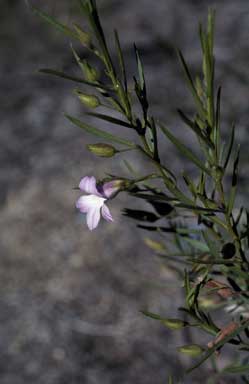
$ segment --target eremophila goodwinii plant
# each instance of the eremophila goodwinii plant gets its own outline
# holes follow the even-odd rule
[[[97,120],[120,126],[123,132],[122,137],[88,124],[69,114],[65,116],[70,122],[98,139],[97,143],[88,144],[87,149],[96,156],[110,158],[121,155],[125,158],[127,151],[138,151],[152,165],[152,172],[139,175],[134,172],[132,165],[125,161],[127,168],[123,175],[111,175],[97,181],[93,175],[82,175],[79,185],[80,194],[76,202],[76,207],[86,218],[86,230],[96,230],[102,217],[106,221],[105,225],[115,225],[115,219],[111,212],[113,201],[119,193],[124,192],[149,204],[151,210],[125,209],[123,214],[139,222],[138,227],[161,236],[157,240],[146,238],[146,245],[167,263],[184,288],[185,299],[180,308],[178,317],[164,317],[149,311],[143,311],[144,315],[156,320],[173,331],[177,331],[187,327],[199,329],[199,343],[177,347],[178,351],[192,357],[193,363],[188,372],[197,368],[209,358],[217,359],[226,343],[232,344],[237,353],[238,359],[222,369],[217,368],[213,383],[223,375],[235,374],[245,383],[249,383],[247,376],[249,369],[249,265],[248,257],[249,237],[249,212],[243,207],[235,207],[238,180],[240,148],[235,145],[235,125],[231,127],[228,141],[223,142],[221,134],[221,89],[215,83],[214,32],[215,13],[210,9],[206,29],[199,25],[199,36],[203,62],[201,76],[193,76],[180,50],[177,53],[189,91],[195,106],[195,112],[190,116],[178,108],[179,117],[196,138],[197,148],[191,149],[152,113],[147,94],[146,80],[139,50],[134,46],[137,72],[133,78],[128,77],[118,33],[114,33],[116,57],[112,58],[100,20],[95,0],[79,0],[79,7],[90,28],[86,30],[76,23],[69,27],[34,7],[34,12],[73,40],[80,42],[99,63],[97,68],[71,48],[76,63],[81,71],[78,78],[53,69],[42,69],[41,72],[77,83],[75,95],[90,110],[89,114]],[[158,136],[159,131],[192,165],[195,170],[195,179],[184,172],[180,177],[175,175],[171,165],[162,163]],[[212,318],[212,308],[218,308],[226,322],[225,326],[219,326]],[[210,334],[210,342],[205,346],[201,341],[201,331]],[[233,170],[230,186],[225,180],[229,168]],[[129,133],[132,129],[136,134],[136,141],[130,140]],[[95,112],[99,107],[107,109],[105,113]],[[167,235],[167,248],[162,238]],[[168,241],[169,233],[171,237],[171,245]],[[173,383],[173,379],[169,377],[169,383]]]

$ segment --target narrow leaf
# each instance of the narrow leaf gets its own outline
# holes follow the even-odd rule
[[[216,157],[219,161],[220,145],[220,110],[221,92],[221,87],[219,87],[217,94],[216,106],[216,110],[215,127],[214,137],[215,143]]]
[[[211,9],[210,8],[208,15],[208,26],[207,33],[208,37],[209,49],[210,55],[212,55],[213,51],[214,33],[215,19],[215,10]]]
[[[189,88],[192,94],[199,111],[200,115],[205,119],[206,119],[206,112],[203,106],[202,102],[197,93],[193,80],[187,65],[183,56],[180,50],[177,50],[178,56],[182,65]]]
[[[125,65],[124,60],[123,54],[120,43],[118,32],[115,29],[114,33],[116,46],[118,56],[119,64],[123,79],[125,91],[127,94],[127,81]]]
[[[89,133],[107,140],[108,141],[113,142],[127,146],[133,148],[135,148],[135,144],[125,139],[116,136],[104,131],[97,128],[91,126],[79,120],[78,119],[66,114],[65,116],[75,125],[76,125],[83,129]]]
[[[153,154],[154,160],[159,161],[160,163],[158,148],[157,130],[156,125],[153,117],[151,120],[151,121],[152,141],[153,139]]]
[[[221,258],[209,258],[208,260],[197,258],[189,258],[188,260],[192,263],[194,263],[206,265],[229,265],[227,266],[231,265],[231,261],[225,260]]]
[[[173,135],[171,133],[166,127],[159,123],[159,127],[160,127],[162,131],[168,138],[178,149],[180,152],[190,160],[198,167],[206,173],[211,176],[210,170],[208,170],[204,164],[196,157],[190,149],[189,149],[180,141]]]
[[[183,172],[182,176],[189,190],[193,196],[194,197],[198,196],[197,195],[196,187],[195,186],[193,182],[187,174],[186,172]]]
[[[190,120],[184,113],[184,112],[179,109],[178,110],[179,115],[183,121],[202,141],[203,142],[209,147],[214,150],[214,146],[210,139],[203,134],[200,128],[196,122]]]
[[[44,20],[53,26],[58,30],[66,35],[78,40],[78,35],[71,29],[58,21],[53,17],[44,12],[33,6],[31,6],[31,9]]]
[[[235,364],[225,367],[222,371],[223,373],[240,374],[249,372],[249,366],[248,364],[244,365],[233,365]]]
[[[176,198],[171,197],[166,195],[155,195],[144,193],[135,193],[131,192],[130,194],[135,197],[147,200],[150,202],[153,201],[157,202],[164,201],[170,202],[175,201],[177,201]]]
[[[81,69],[83,73],[85,73],[84,66],[80,58],[77,53],[74,49],[72,45],[71,44],[71,49],[75,59],[77,63]]]
[[[55,70],[51,69],[40,69],[39,72],[42,73],[51,75],[66,79],[72,81],[79,83],[80,83],[97,88],[101,88],[107,90],[105,91],[109,91],[109,89],[101,84],[93,83],[94,82],[89,82],[81,78],[73,77],[75,76],[68,75],[60,71]]]
[[[176,202],[173,206],[183,208],[197,212],[205,213],[212,215],[217,212],[224,212],[224,210],[220,209],[218,209],[202,207],[195,205],[187,205],[189,204],[180,203]]]
[[[143,229],[149,231],[159,232],[172,233],[176,233],[176,229],[171,227],[164,227],[154,226],[144,225],[138,224],[137,226],[138,228]]]
[[[232,130],[230,136],[229,145],[228,143],[227,151],[225,157],[224,165],[223,166],[224,170],[225,170],[227,166],[230,159],[231,154],[234,142],[235,130],[235,124],[232,125]]]
[[[88,18],[95,35],[99,43],[100,48],[101,48],[104,60],[108,73],[108,74],[112,74],[115,78],[115,70],[110,56],[105,37],[99,17],[97,9],[96,2],[93,0],[89,0],[85,1],[83,0],[79,0],[81,7],[82,11],[86,14]]]
[[[190,283],[189,275],[186,269],[185,268],[184,275],[184,282],[185,294],[186,292],[185,296],[188,297],[190,293],[191,288]]]
[[[154,222],[160,219],[155,213],[143,210],[128,209],[127,207],[127,209],[123,209],[122,213],[123,215],[133,219],[135,220],[149,222],[153,223]]]
[[[219,254],[219,248],[218,248],[216,243],[214,239],[210,239],[208,233],[208,231],[202,231],[203,238],[204,238],[209,249],[212,256],[216,259]]]
[[[184,241],[188,243],[190,245],[195,249],[202,252],[209,252],[209,247],[203,242],[199,240],[190,238],[188,237],[184,237]]]
[[[86,114],[97,118],[111,123],[116,125],[123,126],[129,128],[133,128],[130,124],[124,121],[117,118],[115,118],[111,116],[103,114],[91,112],[90,112]]]
[[[238,180],[238,172],[239,156],[239,152],[240,154],[239,147],[234,161],[233,169],[232,182],[231,192],[230,193],[228,205],[228,214],[230,215],[232,212],[234,205]]]
[[[143,65],[142,64],[138,50],[136,46],[137,45],[134,45],[136,56],[138,70],[139,78],[139,83],[142,90],[145,90],[145,81]]]

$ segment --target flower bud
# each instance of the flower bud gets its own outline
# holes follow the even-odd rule
[[[100,104],[99,98],[94,95],[85,94],[79,91],[76,91],[76,93],[80,100],[86,107],[93,108],[97,108]]]
[[[101,143],[97,143],[95,144],[91,144],[87,145],[88,150],[97,156],[104,157],[113,157],[118,151],[112,146],[108,144]]]
[[[177,319],[165,319],[161,320],[162,323],[163,324],[168,328],[172,330],[179,330],[185,327],[188,323],[185,322],[181,320]]]
[[[178,351],[187,355],[194,357],[199,355],[203,352],[203,348],[200,346],[196,344],[192,344],[190,345],[185,345],[177,348]]]
[[[94,68],[85,60],[82,63],[85,77],[87,81],[94,82],[98,80],[100,76],[98,71]]]
[[[129,180],[121,179],[115,179],[117,180],[112,180],[104,182],[102,182],[102,184],[98,186],[98,188],[103,195],[108,199],[113,197],[119,192],[129,187],[130,186],[130,182]]]
[[[74,27],[78,35],[78,37],[80,41],[83,45],[88,47],[89,46],[91,45],[91,36],[85,31],[80,28],[79,25],[75,24],[74,23]]]

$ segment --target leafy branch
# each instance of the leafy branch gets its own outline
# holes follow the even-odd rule
[[[138,222],[137,226],[150,232],[155,232],[162,237],[165,232],[172,235],[172,243],[170,249],[166,248],[165,244],[148,238],[145,242],[183,282],[185,293],[185,306],[178,310],[192,320],[172,319],[146,311],[142,312],[147,316],[158,320],[172,330],[180,329],[184,327],[195,327],[210,334],[214,339],[209,346],[181,346],[178,351],[193,356],[201,355],[200,359],[189,371],[200,366],[203,362],[222,349],[226,343],[231,343],[238,351],[249,350],[249,344],[244,341],[242,337],[249,337],[248,323],[249,303],[249,264],[246,257],[249,241],[249,214],[243,206],[239,210],[239,214],[236,218],[234,212],[239,176],[239,148],[234,150],[235,127],[233,124],[228,142],[222,142],[221,123],[221,88],[215,84],[214,32],[215,18],[215,11],[209,10],[206,30],[200,23],[199,34],[202,56],[202,75],[194,77],[181,51],[177,50],[179,59],[195,108],[194,116],[188,116],[182,109],[178,109],[179,116],[187,128],[194,134],[200,150],[197,154],[151,113],[147,90],[146,78],[140,52],[135,44],[134,48],[137,72],[130,81],[127,72],[121,42],[117,31],[114,31],[115,50],[117,65],[111,54],[100,20],[95,0],[79,0],[80,10],[88,22],[89,31],[75,24],[71,28],[34,7],[34,12],[65,35],[84,46],[98,61],[100,68],[96,68],[72,48],[74,58],[81,71],[81,76],[76,77],[54,69],[42,69],[41,72],[74,82],[80,87],[89,87],[95,94],[79,89],[75,90],[76,95],[86,108],[95,109],[101,106],[107,109],[106,113],[92,112],[86,113],[98,120],[122,127],[124,138],[88,124],[66,113],[68,121],[96,137],[101,138],[105,142],[89,144],[87,148],[97,156],[108,157],[124,155],[131,150],[139,151],[155,168],[151,175],[132,177],[136,173],[131,165],[125,160],[130,177],[109,176],[111,181],[125,181],[120,191],[126,191],[136,199],[143,199],[150,207],[150,211],[125,209],[122,214]],[[191,178],[185,171],[182,176],[187,192],[182,187],[170,164],[162,164],[158,136],[159,131],[194,167],[196,178]],[[232,305],[235,309],[231,315],[225,312],[226,319],[235,318],[225,327],[215,324],[209,311],[201,306],[210,294],[225,309]],[[242,364],[225,368],[224,372],[244,373]],[[226,177],[230,163],[232,164],[232,184],[227,188]],[[136,143],[125,137],[131,129],[137,133]],[[155,178],[161,181],[161,188],[152,184]],[[183,219],[184,225],[176,225],[178,216]],[[139,113],[135,107],[136,99],[140,108]],[[122,146],[117,148],[113,144]]]

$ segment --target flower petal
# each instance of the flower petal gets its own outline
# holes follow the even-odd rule
[[[90,209],[87,214],[87,225],[90,230],[92,230],[96,228],[97,227],[100,220],[100,208],[95,208],[97,209]]]
[[[95,209],[99,209],[103,206],[104,202],[106,199],[103,198],[95,195],[89,195],[85,196],[81,196],[77,201],[76,204],[76,208],[78,208],[82,213],[86,213],[90,210]]]
[[[103,205],[101,211],[102,215],[104,219],[110,222],[113,222],[114,220],[112,216],[108,207],[104,204]]]
[[[83,191],[90,194],[99,195],[99,194],[96,187],[96,180],[94,176],[86,176],[80,181],[79,186],[79,188]]]
[[[76,208],[80,210],[80,212],[85,213],[89,212],[88,211],[91,207],[91,206],[87,200],[84,198],[88,196],[82,196],[77,200],[76,204]]]

